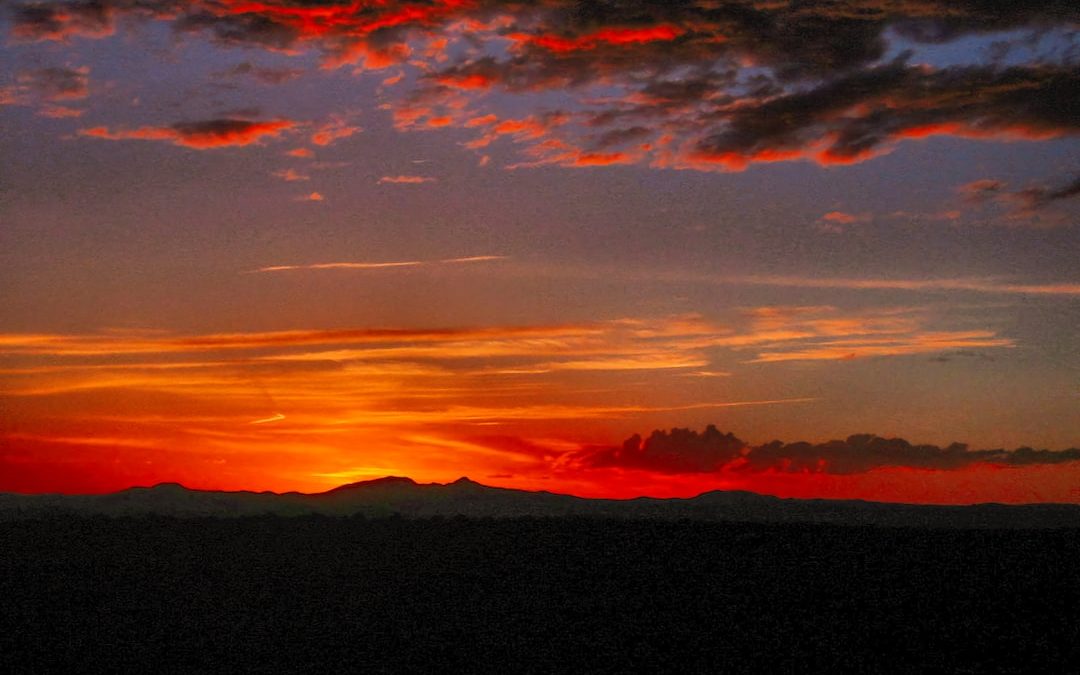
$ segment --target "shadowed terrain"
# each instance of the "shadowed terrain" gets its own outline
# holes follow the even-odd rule
[[[1020,530],[901,528],[582,518],[431,518],[299,517],[185,518],[148,516],[32,519],[0,522],[0,668],[9,673],[53,670],[190,672],[195,670],[404,672],[511,669],[515,672],[666,670],[722,672],[860,672],[897,669],[908,672],[1056,672],[1079,655],[1080,531],[1073,529]]]
[[[462,516],[486,518],[579,516],[601,518],[752,522],[773,523],[795,522],[903,526],[1019,528],[1080,527],[1080,505],[1056,504],[941,506],[883,503],[854,500],[786,499],[740,491],[712,491],[687,499],[660,499],[645,497],[623,500],[582,498],[569,495],[491,487],[463,478],[448,484],[419,484],[406,477],[389,477],[341,486],[323,493],[222,492],[194,490],[172,483],[102,495],[34,495],[0,494],[0,520],[67,515],[155,515],[181,517],[279,515],[356,515],[379,517],[398,515],[407,517]]]
[[[746,493],[712,492],[690,499],[597,500],[486,487],[464,479],[448,485],[419,485],[406,478],[388,478],[311,495],[200,492],[169,484],[97,496],[3,496],[0,529],[0,670],[34,672],[71,668],[94,671],[307,670],[318,669],[381,672],[511,669],[524,672],[666,670],[723,672],[820,671],[1054,672],[1079,655],[1080,537],[1076,507],[1067,505],[939,507],[847,502],[785,500]]]

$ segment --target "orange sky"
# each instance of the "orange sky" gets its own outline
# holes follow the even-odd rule
[[[406,475],[420,481],[446,482],[463,475],[488,484],[609,497],[690,496],[711,489],[745,489],[784,496],[853,498],[949,503],[980,501],[1080,501],[1080,463],[1005,467],[974,460],[961,467],[882,466],[852,473],[771,465],[748,471],[733,463],[700,474],[658,466],[606,466],[581,460],[590,447],[618,445],[623,437],[651,422],[699,416],[736,421],[765,410],[766,420],[807,414],[822,403],[819,396],[738,399],[731,373],[713,369],[711,354],[718,349],[748,363],[849,362],[855,357],[881,358],[965,348],[1011,348],[1011,341],[983,331],[924,331],[920,316],[902,310],[845,315],[830,307],[762,308],[744,313],[737,325],[721,325],[696,315],[559,325],[436,329],[317,330],[190,335],[126,331],[83,335],[17,334],[0,335],[0,351],[8,365],[0,373],[0,393],[6,398],[2,490],[99,492],[174,480],[195,488],[316,491],[386,475]]]
[[[482,483],[599,496],[688,496],[710,489],[746,489],[781,495],[959,503],[979,501],[1080,501],[1080,280],[1075,254],[1080,217],[1080,117],[1075,42],[1080,12],[1054,3],[837,0],[829,3],[438,0],[347,1],[16,0],[0,10],[0,490],[98,492],[171,480],[198,488],[316,491],[390,474],[443,483],[465,475]]]

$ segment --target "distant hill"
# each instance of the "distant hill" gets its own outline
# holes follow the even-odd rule
[[[265,515],[290,516],[310,515],[421,518],[465,516],[475,518],[554,517],[583,517],[654,520],[680,520],[773,523],[818,523],[917,527],[1032,528],[1080,527],[1080,505],[1061,504],[941,506],[881,503],[853,500],[813,500],[787,499],[738,491],[710,491],[692,498],[591,499],[562,494],[491,487],[463,478],[448,484],[420,484],[406,477],[389,477],[341,486],[322,493],[229,492],[193,490],[172,482],[149,487],[137,487],[106,495],[28,495],[0,493],[0,519],[11,520],[57,516],[120,516],[161,515],[177,517],[235,517]]]

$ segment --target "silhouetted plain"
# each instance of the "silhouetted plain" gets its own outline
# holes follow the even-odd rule
[[[193,670],[403,672],[434,670],[537,672],[565,671],[834,672],[842,671],[1055,672],[1080,656],[1080,529],[936,529],[577,518],[470,519],[466,518],[256,517],[227,519],[150,517],[71,517],[0,522],[0,669],[7,673],[53,670],[189,672]]]

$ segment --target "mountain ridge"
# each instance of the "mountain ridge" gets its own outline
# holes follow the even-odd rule
[[[419,518],[461,516],[483,518],[544,517],[584,517],[651,520],[680,520],[928,527],[1031,528],[1063,527],[1080,528],[1080,504],[1033,504],[1011,505],[988,503],[960,506],[906,504],[853,500],[784,498],[745,491],[713,490],[689,498],[658,498],[644,496],[626,499],[599,499],[549,492],[487,486],[463,477],[448,483],[419,483],[409,477],[390,476],[346,484],[319,493],[197,490],[170,481],[101,495],[25,495],[0,492],[0,520],[11,520],[59,516],[158,516],[187,517],[300,516],[311,515],[376,517],[399,516]]]

